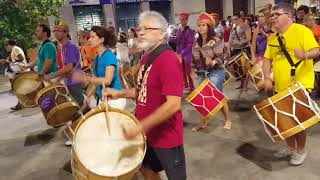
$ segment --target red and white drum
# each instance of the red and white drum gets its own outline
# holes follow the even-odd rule
[[[311,98],[308,91],[305,89],[301,83],[296,83],[290,87],[267,99],[254,106],[254,108],[267,133],[274,142],[280,141],[290,137],[308,128],[320,121],[319,109],[317,105]]]
[[[202,116],[207,121],[211,120],[216,113],[219,112],[222,107],[227,103],[227,99],[222,92],[218,90],[212,82],[207,78],[185,99],[190,103],[191,103]]]

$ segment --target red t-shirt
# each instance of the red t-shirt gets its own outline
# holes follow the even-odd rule
[[[57,56],[58,68],[59,70],[63,68],[64,65],[62,53],[62,49],[61,48],[57,48]]]
[[[149,54],[144,55],[141,62],[141,67],[138,76],[138,83],[142,82],[141,89],[137,99],[136,114],[137,118],[141,121],[142,120],[151,114],[163,104],[166,100],[166,96],[175,96],[182,97],[183,93],[183,84],[182,67],[175,53],[172,51],[167,50],[158,56],[150,66],[145,74],[146,80],[140,81],[142,75],[142,71],[147,60],[149,56]],[[165,148],[172,148],[183,144],[183,125],[182,114],[181,109],[172,116],[172,117],[156,127],[147,132],[147,141],[151,147]]]

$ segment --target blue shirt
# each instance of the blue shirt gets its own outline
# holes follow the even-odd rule
[[[57,58],[57,51],[55,45],[50,41],[46,41],[41,44],[38,50],[38,55],[37,68],[37,72],[40,73],[46,60],[50,59],[53,62],[52,65],[46,73],[45,71],[45,74],[49,74],[58,71]]]
[[[97,55],[94,60],[93,71],[95,76],[99,78],[104,78],[105,76],[106,67],[110,66],[114,66],[115,68],[112,81],[110,86],[109,87],[119,90],[122,90],[122,87],[120,79],[118,72],[118,62],[116,57],[114,53],[113,53],[108,49],[107,48],[101,56]],[[97,91],[100,101],[102,98],[102,85],[98,85],[97,87]]]

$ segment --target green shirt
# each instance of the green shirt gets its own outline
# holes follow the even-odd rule
[[[38,73],[40,73],[43,67],[45,61],[49,59],[53,61],[53,63],[51,67],[45,74],[49,74],[58,71],[57,58],[57,51],[55,46],[54,43],[50,42],[43,42],[40,46],[38,52],[37,70]]]

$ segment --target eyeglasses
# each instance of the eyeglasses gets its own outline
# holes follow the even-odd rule
[[[273,13],[269,16],[272,18],[276,18],[282,15],[287,14],[289,13]]]
[[[158,28],[146,27],[139,27],[135,29],[137,33],[138,32],[143,31],[149,31],[147,32],[155,30],[159,30],[162,28]]]
[[[231,20],[236,21],[234,20],[239,20],[239,18],[232,18]]]

